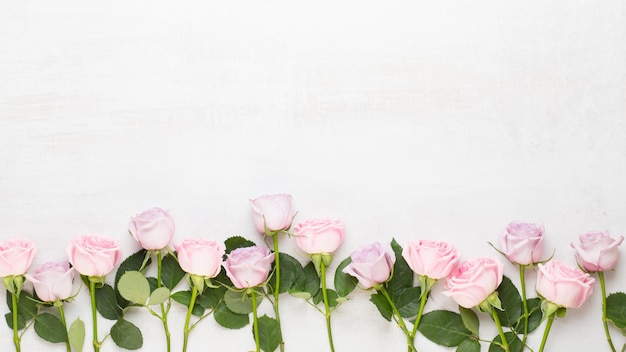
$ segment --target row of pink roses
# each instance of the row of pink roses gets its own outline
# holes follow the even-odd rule
[[[594,281],[588,273],[614,269],[619,256],[618,249],[624,238],[613,239],[605,232],[592,232],[581,235],[571,246],[575,249],[578,263],[585,271],[554,260],[542,261],[543,225],[511,222],[500,237],[500,251],[513,263],[523,266],[538,265],[536,291],[541,297],[561,308],[578,308],[592,293]],[[19,239],[0,242],[0,274],[10,291],[13,284],[7,278],[24,276],[32,282],[39,299],[49,302],[62,301],[71,297],[75,272],[88,277],[104,277],[118,265],[121,259],[121,249],[115,240],[87,234],[72,240],[66,250],[69,262],[47,263],[36,268],[32,274],[27,274],[36,252],[36,245],[31,241]],[[466,308],[479,307],[486,302],[502,282],[503,264],[495,258],[477,258],[458,264],[460,255],[454,246],[442,241],[421,240],[409,241],[401,254],[418,277],[433,280],[445,279],[446,290],[444,294],[452,298],[461,306]],[[254,287],[263,284],[270,274],[276,254],[265,247],[258,246],[235,249],[225,257],[225,244],[214,241],[190,238],[174,245],[181,268],[189,274],[207,278],[214,278],[223,267],[234,286],[241,289]],[[356,278],[363,289],[377,288],[391,278],[396,257],[390,248],[379,243],[372,243],[360,247],[351,254],[351,262],[343,271]],[[343,243],[344,227],[339,220],[315,219],[299,223],[292,229],[297,245],[308,254],[331,254]],[[169,246],[175,231],[174,221],[168,213],[156,207],[132,217],[129,224],[129,232],[145,250],[160,251]],[[290,230],[294,215],[291,194],[265,195],[250,201],[255,225],[260,234],[271,235]]]

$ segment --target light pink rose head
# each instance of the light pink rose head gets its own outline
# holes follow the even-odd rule
[[[292,203],[293,197],[289,194],[274,194],[272,195],[264,195],[255,199],[249,200],[253,213],[253,218],[255,226],[258,232],[265,233],[266,229],[269,231],[274,232],[282,230],[287,230],[291,225],[293,217]]]
[[[368,289],[385,282],[390,278],[391,272],[396,259],[394,253],[389,246],[384,247],[378,242],[370,244],[363,245],[356,249],[351,255],[351,263],[344,268],[343,272],[357,278],[360,286],[365,289]]]
[[[512,263],[527,265],[533,264],[541,261],[542,250],[543,244],[542,245],[544,230],[544,226],[530,223],[517,223],[515,222],[508,225],[500,237],[500,245],[502,251]]]
[[[129,231],[142,248],[149,250],[159,250],[168,246],[174,234],[175,229],[175,225],[173,220],[169,213],[159,208],[151,208],[131,218],[129,224]]]
[[[37,295],[43,302],[53,302],[67,299],[72,295],[75,272],[74,268],[71,269],[68,262],[48,262],[37,267],[32,275],[28,274],[25,275],[28,280],[32,282]]]
[[[297,245],[305,252],[309,254],[328,254],[332,253],[342,244],[344,237],[344,225],[340,220],[324,219],[312,219],[295,225],[294,231]]]
[[[223,257],[225,253],[225,247],[224,243],[203,239],[185,239],[179,244],[174,245],[177,252],[178,260],[180,266],[187,273],[208,278],[212,278],[218,275],[220,271]]]
[[[411,269],[418,275],[426,276],[432,279],[439,279],[447,277],[455,267],[459,258],[459,254],[455,247],[446,242],[430,240],[419,240],[417,241],[409,241],[407,245],[403,248],[402,255]]]
[[[119,263],[121,258],[122,252],[117,241],[95,235],[84,235],[74,239],[66,249],[69,261],[75,269],[82,275],[92,277],[103,277],[112,271]]]
[[[621,236],[617,239],[612,239],[607,232],[589,232],[579,236],[578,242],[572,242],[571,245],[577,252],[577,259],[580,265],[586,270],[590,272],[604,271],[613,269],[616,265],[619,257],[619,252],[618,247],[623,241],[625,237]]]
[[[0,277],[17,276],[25,274],[31,265],[37,250],[35,243],[28,240],[16,239],[0,242]]]
[[[545,299],[561,307],[568,308],[576,308],[581,306],[592,293],[595,280],[590,275],[575,267],[568,266],[556,260],[552,260],[544,264],[538,264],[536,288],[537,293]]]
[[[502,281],[503,277],[503,264],[498,260],[491,258],[479,258],[464,262],[453,271],[446,281],[447,290],[442,293],[449,297],[451,297],[461,306],[465,308],[471,308],[480,304],[491,294],[496,290]]]
[[[274,263],[275,255],[268,248],[259,246],[254,246],[250,247],[238,248],[229,253],[223,265],[227,275],[231,280],[234,286],[240,289],[258,286],[267,280],[273,261]]]

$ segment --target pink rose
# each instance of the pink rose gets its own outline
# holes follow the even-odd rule
[[[14,239],[0,242],[0,277],[17,276],[25,274],[28,270],[32,262],[37,251],[37,249],[34,242],[28,240]]]
[[[253,246],[251,247],[238,248],[229,253],[223,265],[227,275],[231,280],[236,288],[240,289],[258,286],[267,280],[273,261],[274,263],[275,255],[268,248],[259,246]]]
[[[551,260],[545,264],[538,264],[536,288],[537,293],[545,299],[561,307],[570,308],[576,308],[581,306],[592,293],[595,280],[590,275],[575,267],[570,267],[555,260]]]
[[[297,245],[305,252],[309,254],[333,253],[342,243],[344,238],[344,226],[342,222],[338,220],[324,219],[308,220],[295,226],[294,231]]]
[[[501,249],[510,261],[522,265],[529,265],[541,261],[542,249],[542,243],[544,231],[544,226],[530,223],[514,223],[508,225],[500,237],[500,243]]]
[[[69,267],[69,262],[48,262],[37,267],[32,275],[28,274],[25,275],[28,280],[32,282],[37,295],[43,302],[53,302],[69,298],[72,294],[75,270]]]
[[[185,239],[180,244],[174,245],[177,252],[178,261],[182,269],[187,273],[208,278],[212,278],[218,275],[220,271],[223,256],[225,253],[225,247],[224,243],[202,239]]]
[[[287,230],[291,225],[293,217],[292,202],[292,196],[288,194],[276,194],[272,195],[265,195],[249,201],[253,212],[253,218],[256,229],[261,233],[266,233],[266,229],[271,232],[276,232],[282,230]]]
[[[391,248],[383,248],[379,242],[361,246],[351,253],[351,263],[343,269],[343,272],[356,278],[364,289],[368,289],[385,282],[390,278],[391,273],[395,260],[395,255]]]
[[[402,255],[411,269],[417,274],[428,277],[432,279],[440,279],[448,276],[455,267],[459,257],[459,255],[455,247],[443,241],[422,240],[416,241],[409,241],[403,250]]]
[[[105,276],[109,273],[117,266],[120,261],[122,252],[117,241],[95,235],[84,235],[74,239],[66,249],[69,261],[77,272],[83,275],[91,277],[101,277]]]
[[[475,307],[481,303],[496,290],[502,281],[503,275],[503,265],[500,261],[490,258],[477,258],[463,263],[455,269],[447,279],[446,284],[447,290],[443,294],[454,299],[460,306],[467,308]]]
[[[613,269],[616,265],[619,257],[619,252],[617,247],[623,242],[624,238],[622,235],[619,239],[612,239],[607,232],[591,232],[580,235],[578,243],[572,241],[571,246],[576,250],[578,262],[582,265],[584,269],[590,272],[604,271]]]
[[[142,248],[149,250],[159,250],[165,248],[170,242],[174,234],[175,228],[174,222],[169,213],[159,208],[151,208],[131,218],[129,224],[129,231]]]

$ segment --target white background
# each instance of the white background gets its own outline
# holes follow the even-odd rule
[[[66,258],[64,248],[73,237],[90,232],[120,239],[125,256],[139,249],[127,232],[128,217],[153,206],[169,209],[178,226],[174,242],[197,236],[220,240],[236,234],[261,242],[252,225],[248,199],[267,193],[293,193],[299,221],[315,217],[338,217],[346,222],[347,238],[335,257],[343,259],[360,244],[424,238],[449,240],[468,258],[498,255],[486,242],[497,242],[499,232],[512,220],[541,223],[546,226],[545,253],[573,265],[575,261],[569,243],[586,230],[608,230],[616,236],[626,233],[626,8],[623,1],[481,1],[477,2],[249,1],[193,1],[165,4],[152,2],[0,1],[0,6],[0,238],[25,237],[36,241],[39,248],[35,264]],[[381,318],[365,292],[358,292],[332,315],[337,351],[405,351],[403,335],[397,327]],[[608,350],[601,328],[599,286],[589,302],[554,324],[547,350]],[[326,351],[324,318],[302,301],[285,295],[281,306],[287,352]],[[220,327],[210,317],[191,333],[191,351],[246,351],[254,348],[250,327],[232,331]],[[159,322],[141,309],[127,315],[144,330],[144,352],[165,350]],[[86,350],[90,350],[89,296],[85,290],[65,308],[70,321],[79,316],[87,323]],[[181,349],[184,308],[176,304],[170,315],[174,351]],[[42,343],[31,328],[23,339],[24,350],[64,351],[64,346]],[[607,275],[609,292],[626,289],[626,261],[621,261],[616,271]],[[426,309],[455,308],[438,285]],[[306,263],[307,258],[285,237],[281,248]],[[4,324],[0,331],[1,350],[11,350],[10,331]],[[483,337],[490,340],[495,334],[491,321],[482,316]],[[421,351],[447,351],[452,349],[435,347],[418,335]],[[118,350],[111,340],[106,340],[102,352]],[[516,280],[516,269],[507,263],[505,273]],[[541,330],[530,341],[538,349]],[[625,338],[613,332],[620,347]],[[108,323],[101,319],[101,337]]]

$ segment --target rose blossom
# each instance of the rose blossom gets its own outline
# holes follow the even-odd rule
[[[395,255],[391,248],[383,248],[379,241],[371,244],[363,245],[356,249],[351,255],[351,263],[343,269],[343,272],[355,277],[364,289],[368,289],[385,282],[390,278],[391,273],[395,260]]]
[[[74,239],[66,249],[69,261],[77,272],[83,275],[91,277],[102,277],[108,274],[117,266],[120,261],[122,252],[117,241],[95,235],[84,235]]]
[[[581,306],[592,293],[595,280],[590,275],[575,267],[568,266],[556,260],[552,260],[545,264],[538,264],[536,289],[538,294],[547,300],[561,307],[570,308],[576,308]]]
[[[35,243],[28,240],[16,239],[0,242],[0,277],[17,276],[25,274],[31,265],[37,250]]]
[[[513,222],[508,225],[500,237],[500,245],[503,252],[512,263],[516,263],[522,265],[529,265],[540,261],[542,252],[542,243],[544,231],[544,226],[530,223],[519,223]]]
[[[428,277],[432,279],[440,279],[448,276],[455,266],[459,258],[458,252],[455,247],[443,241],[422,240],[416,241],[409,241],[402,251],[402,255],[411,269],[417,274]]]
[[[579,242],[571,242],[571,246],[576,250],[578,262],[582,265],[584,269],[590,272],[604,271],[613,269],[616,265],[619,257],[619,252],[617,247],[621,244],[624,239],[623,235],[616,239],[611,238],[607,232],[589,232],[579,236]]]
[[[453,271],[446,281],[447,291],[442,292],[445,295],[451,297],[461,306],[467,308],[471,308],[480,304],[497,289],[501,282],[503,277],[503,265],[500,261],[490,258],[478,258],[464,262]]]
[[[28,280],[32,282],[37,295],[43,302],[53,302],[69,298],[72,294],[75,269],[69,267],[69,262],[48,262],[37,267],[32,275],[28,274],[25,275]]]
[[[165,248],[170,242],[174,234],[175,228],[174,222],[169,213],[159,208],[155,207],[147,210],[131,218],[129,224],[129,231],[142,248],[149,250],[159,250]]]
[[[220,271],[223,256],[225,253],[225,247],[224,243],[203,239],[185,239],[179,244],[174,245],[177,252],[178,261],[182,269],[187,273],[208,278],[212,278],[218,275]]]
[[[344,225],[340,220],[322,219],[313,219],[300,223],[294,227],[294,231],[297,245],[305,252],[309,254],[313,254],[332,253],[340,246],[344,238]]]
[[[293,217],[292,204],[293,197],[289,194],[275,194],[271,195],[264,195],[255,199],[249,200],[253,213],[253,218],[256,229],[261,233],[265,233],[266,229],[269,231],[274,232],[288,229],[291,225]]]
[[[254,246],[250,247],[238,248],[229,253],[223,265],[227,275],[231,280],[236,288],[240,289],[258,286],[267,279],[270,271],[272,262],[274,262],[275,256],[268,248],[259,246]]]

